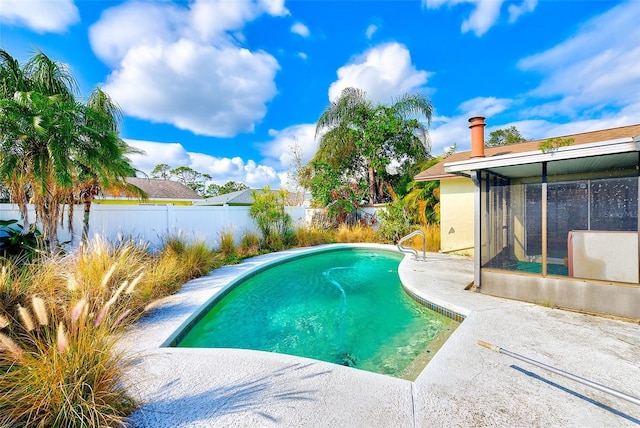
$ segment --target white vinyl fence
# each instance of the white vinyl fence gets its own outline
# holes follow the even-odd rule
[[[99,234],[110,240],[115,240],[120,236],[148,242],[152,248],[159,248],[164,237],[180,235],[188,239],[204,239],[211,248],[218,248],[222,231],[233,233],[237,244],[245,232],[258,232],[255,222],[249,217],[249,206],[184,206],[162,205],[118,205],[92,204],[90,213],[89,232],[90,237]],[[73,241],[66,247],[70,249],[79,245],[82,228],[83,206],[75,206],[73,222],[75,235]],[[18,219],[21,224],[20,214],[16,204],[0,204],[0,220]],[[305,207],[287,207],[287,211],[291,216],[295,225],[305,224]],[[59,242],[71,241],[71,236],[67,229],[66,224],[59,228]],[[32,223],[36,217],[32,206],[28,217]]]

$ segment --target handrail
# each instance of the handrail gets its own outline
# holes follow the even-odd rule
[[[402,243],[411,238],[418,235],[422,236],[422,254],[423,252],[422,260],[426,262],[426,236],[424,232],[420,230],[417,230],[405,236],[398,241],[397,246],[399,250],[404,253],[413,254],[415,259],[415,260],[419,260],[418,251],[413,248],[403,246]]]

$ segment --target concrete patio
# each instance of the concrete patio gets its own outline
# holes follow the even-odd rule
[[[400,278],[409,291],[438,306],[465,315],[465,319],[414,382],[304,358],[248,350],[167,348],[161,346],[196,310],[232,280],[254,268],[292,254],[322,250],[322,248],[300,249],[257,257],[238,265],[225,267],[186,284],[181,291],[167,299],[131,329],[123,339],[123,345],[137,357],[130,375],[130,391],[144,404],[130,419],[135,427],[287,426],[324,427],[535,426],[591,427],[640,425],[640,406],[479,346],[476,341],[481,340],[637,397],[640,393],[640,324],[564,311],[521,302],[496,298],[463,290],[472,279],[472,260],[463,257],[429,253],[426,262],[404,258],[399,267]],[[366,245],[393,251],[391,246]]]

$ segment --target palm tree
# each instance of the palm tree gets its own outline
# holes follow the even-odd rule
[[[27,202],[31,201],[35,205],[36,216],[42,226],[43,238],[49,242],[52,251],[58,251],[57,227],[62,211],[62,204],[76,191],[91,194],[96,183],[104,186],[111,182],[120,182],[134,171],[125,155],[133,152],[118,136],[117,124],[119,116],[114,104],[102,90],[96,90],[85,105],[76,100],[77,84],[67,68],[39,51],[22,67],[5,51],[0,51],[0,144],[0,177],[10,190],[12,200],[18,203],[26,228],[28,224]]]
[[[433,109],[429,100],[422,95],[414,94],[405,94],[390,106],[376,105],[367,99],[366,92],[356,88],[346,88],[338,98],[329,105],[319,118],[316,128],[316,138],[321,135],[319,148],[314,161],[323,160],[330,164],[350,162],[357,166],[352,171],[365,174],[368,183],[369,203],[382,202],[384,190],[391,187],[389,174],[384,172],[392,160],[414,162],[423,160],[429,155],[426,134],[427,127],[430,122]],[[415,117],[422,116],[428,121],[426,126]]]
[[[126,181],[126,177],[135,176],[137,171],[131,164],[127,156],[131,154],[139,154],[144,152],[127,145],[118,135],[119,122],[122,117],[121,111],[112,99],[100,88],[96,88],[91,94],[84,109],[84,120],[86,149],[75,153],[76,179],[70,194],[70,217],[72,217],[72,207],[76,202],[84,205],[82,240],[86,241],[88,236],[91,205],[94,198],[104,190],[108,188],[119,188],[136,197],[146,198],[146,194],[142,190]]]

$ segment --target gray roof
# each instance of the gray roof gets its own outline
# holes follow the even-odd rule
[[[242,190],[216,196],[204,199],[195,203],[195,205],[207,205],[211,206],[220,205],[253,205],[253,199],[252,192],[262,193],[262,189],[246,189]],[[288,196],[289,204],[293,206],[295,199],[295,193],[289,193]],[[279,190],[272,190],[272,192],[279,192]]]
[[[177,181],[170,180],[154,179],[134,177],[127,177],[125,181],[143,190],[147,195],[148,199],[184,199],[188,200],[199,199],[203,199],[197,193],[185,185]],[[116,197],[122,195],[110,195]]]
[[[252,192],[255,189],[246,189],[207,198],[197,202],[198,205],[223,205],[227,204],[240,205],[249,205],[253,204]]]

